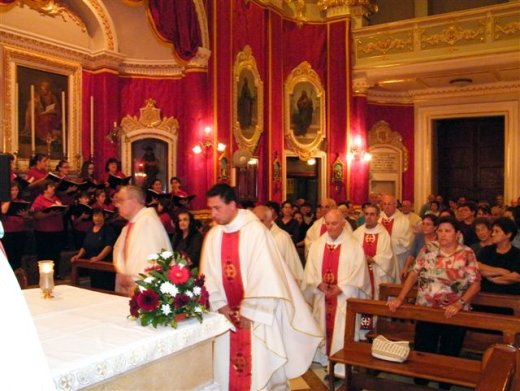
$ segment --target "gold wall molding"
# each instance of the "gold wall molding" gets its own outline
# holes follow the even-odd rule
[[[68,22],[68,19],[72,20],[84,33],[87,29],[85,23],[81,19],[76,13],[63,3],[55,0],[17,0],[21,7],[27,6],[45,16],[56,17],[58,16],[62,18],[64,22]]]
[[[237,54],[233,70],[233,84],[232,88],[233,100],[233,133],[239,148],[247,150],[253,154],[258,144],[260,137],[264,130],[264,88],[251,47],[247,45]],[[248,117],[242,121],[251,122],[245,127],[240,123],[241,116]],[[249,104],[250,108],[244,108],[241,106]],[[250,110],[250,112],[241,114],[241,111]]]
[[[304,61],[291,71],[284,85],[285,117],[285,137],[288,148],[302,160],[306,161],[318,152],[326,134],[326,98],[324,89],[318,74],[314,71],[309,63]],[[304,91],[313,102],[313,107],[312,122],[303,135],[299,135],[295,128],[293,121],[293,117],[297,103]]]
[[[374,39],[370,38],[366,40],[360,39],[355,41],[359,57],[367,55],[371,56],[374,55],[378,55],[390,53],[394,53],[409,52],[413,51],[413,37],[411,32],[407,32],[405,33],[399,33],[392,35],[387,35]],[[399,39],[398,35],[405,37]]]
[[[420,39],[421,41],[422,49],[428,46],[433,47],[442,47],[447,45],[452,46],[457,45],[455,44],[482,42],[485,40],[485,21],[481,19],[478,23],[481,27],[471,28],[465,28],[460,25],[451,25],[444,28],[439,32],[433,32],[429,34],[428,30],[422,31]]]
[[[512,18],[496,18],[494,28],[495,32],[494,36],[495,40],[500,40],[505,38],[509,38],[511,36],[520,36],[520,22],[517,17],[516,20],[509,20]]]

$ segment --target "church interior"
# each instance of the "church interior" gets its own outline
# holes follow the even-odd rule
[[[385,193],[410,204],[417,214],[431,194],[444,196],[444,201],[464,199],[520,208],[520,0],[27,0],[0,0],[0,129],[2,153],[14,157],[11,169],[22,177],[31,167],[31,160],[39,154],[47,157],[50,170],[66,161],[73,179],[81,178],[84,166],[93,165],[92,178],[105,178],[110,161],[118,162],[121,179],[169,195],[173,178],[182,184],[181,198],[189,197],[190,209],[201,221],[211,220],[205,195],[216,183],[230,184],[243,206],[269,203],[306,202],[314,209],[328,200],[353,205],[358,215],[362,205]],[[326,371],[311,371],[291,384],[294,390],[327,390]],[[474,389],[471,368],[468,377],[458,383],[460,390]],[[61,377],[61,389],[81,389]],[[30,285],[37,286],[35,264],[28,277]],[[70,278],[76,283],[82,278],[75,268]],[[516,354],[516,374],[520,373],[520,353]],[[127,382],[140,382],[139,373]],[[496,330],[507,327],[497,321]],[[114,272],[111,264],[102,270]],[[193,334],[182,334],[187,341]],[[158,189],[151,185],[159,179]]]

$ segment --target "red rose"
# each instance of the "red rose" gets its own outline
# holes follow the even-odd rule
[[[138,306],[145,311],[149,312],[153,311],[158,307],[159,303],[159,295],[153,291],[151,290],[147,290],[138,295],[136,299]]]
[[[132,297],[129,302],[130,310],[130,315],[133,317],[137,318],[139,317],[139,313],[138,311],[140,307],[137,301],[137,297],[141,294],[140,293],[139,291],[136,291]]]
[[[188,281],[190,276],[190,272],[189,272],[188,268],[179,266],[180,265],[174,265],[168,272],[168,276],[171,282],[175,284],[182,284]]]

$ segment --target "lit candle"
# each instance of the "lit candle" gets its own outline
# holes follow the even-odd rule
[[[19,85],[17,82],[15,86],[15,92],[14,90],[15,95],[14,99],[15,105],[19,105]],[[18,115],[15,115],[15,124],[14,128],[16,132],[20,132],[19,125]],[[5,151],[9,149],[5,143],[3,147]],[[4,139],[4,144],[5,142],[5,137]]]
[[[232,187],[236,187],[236,169],[234,166],[232,169],[231,167],[230,180],[230,186]]]
[[[31,120],[31,151],[34,156],[35,152],[35,92],[34,85],[31,85],[30,88],[31,102],[30,100]]]
[[[66,127],[65,120],[66,118],[65,113],[66,109],[65,102],[65,91],[62,91],[61,96],[62,116],[62,138],[63,152],[63,156],[66,157]]]
[[[43,298],[52,298],[52,291],[54,287],[54,282],[53,278],[54,270],[54,261],[43,260],[45,261],[39,261],[38,264],[40,277],[39,284],[43,294]]]
[[[92,95],[90,98],[90,156],[93,157],[94,155],[94,98]]]

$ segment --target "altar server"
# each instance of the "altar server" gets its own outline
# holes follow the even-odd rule
[[[371,296],[374,300],[379,298],[379,287],[380,283],[395,283],[398,277],[398,270],[397,261],[394,256],[390,236],[386,230],[378,221],[380,214],[380,209],[378,205],[369,205],[364,208],[365,223],[360,227],[354,231],[354,236],[362,246],[368,267],[371,283]]]
[[[135,186],[123,186],[116,195],[116,205],[122,218],[128,219],[128,224],[123,228],[114,246],[113,261],[117,272],[115,291],[132,297],[136,285],[134,281],[139,278],[138,274],[143,272],[149,266],[148,257],[153,254],[157,254],[163,250],[172,251],[171,243],[165,229],[154,208],[146,208],[144,191],[139,187]]]
[[[382,207],[380,222],[386,229],[391,236],[392,246],[394,254],[398,261],[398,274],[403,269],[406,259],[410,252],[413,242],[414,236],[412,227],[409,221],[397,208],[397,203],[396,198],[390,195],[383,195],[381,203]]]
[[[3,307],[4,314],[9,314],[9,321],[3,322],[0,337],[0,345],[6,354],[2,362],[2,367],[0,379],[0,390],[25,390],[46,391],[55,390],[47,361],[24,297],[13,272],[10,267],[2,246],[0,242],[0,292],[1,296],[8,299],[4,300]]]
[[[211,309],[225,315],[235,328],[229,335],[229,343],[217,345],[215,360],[217,381],[224,390],[289,390],[287,379],[301,376],[310,366],[314,352],[322,338],[321,331],[313,319],[309,309],[287,266],[281,258],[272,237],[251,211],[238,209],[236,196],[233,189],[225,184],[216,184],[207,194],[209,207],[216,225],[208,232],[204,245],[202,261],[202,270],[206,277],[206,284],[209,294]]]
[[[312,244],[310,248],[304,274],[304,295],[312,305],[313,315],[316,320],[326,332],[326,339],[317,350],[315,360],[323,365],[327,365],[328,361],[327,357],[342,349],[344,344],[345,322],[347,302],[347,298],[367,298],[370,293],[370,281],[363,251],[359,243],[344,228],[346,221],[340,211],[336,209],[332,209],[324,216],[327,232]],[[336,366],[336,370],[340,371],[343,366]],[[355,334],[358,336],[358,329]]]
[[[256,206],[253,211],[255,214],[271,233],[275,241],[277,248],[282,256],[282,258],[286,263],[299,286],[303,280],[303,268],[297,251],[295,245],[290,236],[287,232],[279,227],[275,222],[272,215],[271,209],[264,205]]]

